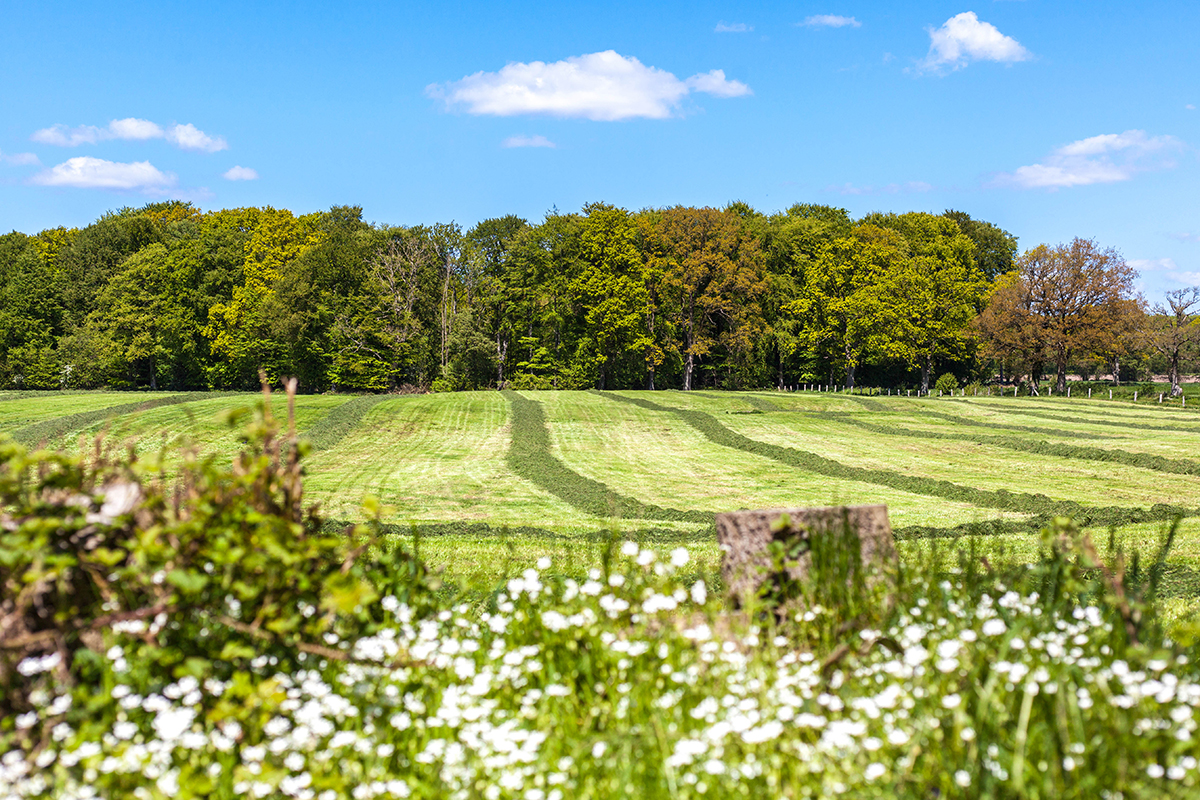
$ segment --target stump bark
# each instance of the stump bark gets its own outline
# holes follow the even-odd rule
[[[743,606],[755,596],[775,572],[776,566],[770,552],[771,542],[782,541],[786,548],[813,537],[851,531],[857,538],[860,550],[860,562],[868,580],[895,580],[897,557],[886,505],[853,506],[752,510],[723,513],[716,516],[717,539],[722,553],[722,578],[729,593],[737,605]],[[787,572],[791,580],[804,580],[808,575],[811,562],[807,552],[793,561]],[[785,514],[791,524],[784,529],[776,530]]]

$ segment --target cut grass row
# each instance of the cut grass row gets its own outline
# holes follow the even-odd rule
[[[55,442],[69,434],[123,415],[134,414],[160,407],[194,402],[207,399],[222,397],[226,393],[186,393],[159,397],[140,401],[102,407],[47,419],[13,430],[10,435],[15,442],[31,447]]]
[[[975,419],[956,414],[934,410],[928,407],[929,400],[914,401],[912,404],[894,405],[855,396],[847,396],[850,400],[861,405],[865,409],[872,411],[890,413],[900,412],[949,422],[955,425],[1027,433],[1058,438],[1074,438],[1083,434],[1076,431],[1025,425],[1009,422],[998,422]],[[1104,438],[1112,438],[1104,435],[1089,433],[1089,439]],[[1081,423],[1080,419],[1076,417],[1067,420],[1076,423]]]
[[[1182,425],[1168,427],[1137,424],[1159,415],[1154,413],[1096,411],[1092,404],[1061,400],[1044,401],[1035,409],[1024,403],[985,401],[956,400],[926,403],[894,403],[884,413],[873,410],[857,417],[875,422],[898,423],[917,430],[930,430],[960,434],[970,427],[986,433],[1039,441],[1057,442],[1064,445],[1095,446],[1107,450],[1119,448],[1135,455],[1160,456],[1170,460],[1189,462],[1200,450],[1200,429]],[[1062,418],[1058,428],[1034,434],[1018,429],[1021,415],[1030,410],[1037,413],[1068,412],[1054,415]],[[1117,457],[1134,466],[1152,469],[1160,469],[1148,462]],[[1095,460],[1109,460],[1102,454],[1094,453]],[[1174,466],[1163,470],[1181,473]],[[1082,460],[1090,460],[1077,452]]]
[[[333,408],[311,426],[299,433],[309,442],[313,450],[328,450],[334,448],[357,428],[370,410],[383,401],[389,399],[389,395],[365,395],[350,399]]]
[[[1106,407],[1098,401],[1075,401],[1063,399],[1005,401],[989,399],[968,402],[976,408],[1007,415],[1028,416],[1076,425],[1089,425],[1161,432],[1200,434],[1200,426],[1193,425],[1194,419],[1179,416],[1185,412],[1177,408],[1157,408],[1149,405],[1124,408]],[[892,404],[848,394],[848,399],[870,410],[893,412],[903,410],[922,415],[944,419],[960,424],[981,424],[960,415],[932,410],[929,405],[938,401],[928,397],[911,403]],[[1037,428],[1007,424],[1010,428],[1060,437],[1073,435],[1073,430]],[[1144,413],[1156,413],[1171,414],[1177,417],[1171,424],[1157,424],[1144,422]],[[942,401],[955,410],[969,404],[959,399]],[[1063,404],[1070,404],[1072,414],[1063,414]]]
[[[1184,459],[1173,459],[1145,453],[1135,453],[1120,449],[1099,448],[1032,440],[1019,437],[920,430],[865,420],[859,415],[842,412],[798,412],[817,418],[834,421],[874,433],[914,438],[971,442],[1022,452],[1071,459],[1112,463],[1171,474],[1200,475],[1200,462]],[[749,402],[767,404],[767,401],[756,399]]]
[[[1007,514],[956,502],[929,503],[927,497],[860,481],[832,480],[823,475],[782,468],[776,461],[720,446],[673,417],[627,404],[610,402],[587,392],[526,392],[542,404],[551,435],[552,453],[568,467],[625,495],[662,506],[718,512],[738,509],[875,503],[889,505],[894,524],[955,525]],[[733,414],[729,419],[749,423],[768,418],[760,414]],[[726,406],[739,410],[746,407],[731,396]],[[682,398],[684,393],[671,393],[671,398]],[[661,393],[647,395],[657,401]]]
[[[1055,500],[1045,495],[980,489],[943,480],[903,474],[895,471],[851,466],[807,451],[756,440],[729,429],[710,414],[700,411],[663,406],[648,400],[606,392],[596,392],[601,396],[647,409],[673,414],[716,444],[761,456],[794,468],[834,478],[882,485],[916,494],[970,503],[980,507],[1030,514],[1041,517],[1072,516],[1082,525],[1113,527],[1148,521],[1164,521],[1200,513],[1192,509],[1161,503],[1148,508],[1090,507],[1072,500]]]
[[[1009,412],[1017,414],[1055,421],[1077,424],[1081,422],[1092,425],[1161,432],[1180,433],[1200,433],[1200,427],[1179,424],[1163,425],[1150,424],[1129,419],[1098,418],[1094,415],[1082,420],[1080,416],[1071,416],[1033,408],[1014,408]]]
[[[130,406],[179,394],[170,392],[150,393],[78,392],[73,393],[16,397],[0,404],[0,429],[11,435],[13,431],[41,422],[80,413],[118,406]]]
[[[512,472],[591,516],[701,523],[711,522],[712,514],[700,511],[682,511],[645,503],[618,493],[603,483],[581,475],[568,467],[552,454],[549,434],[541,404],[510,390],[505,390],[503,394],[512,407],[511,442],[506,462]]]
[[[392,397],[375,404],[335,447],[314,451],[307,460],[306,490],[335,518],[362,519],[361,500],[366,495],[374,496],[388,508],[385,519],[398,524],[463,521],[518,526],[565,522],[564,528],[603,525],[511,472],[504,463],[510,442],[510,405],[498,391]]]
[[[727,411],[725,433],[759,445],[733,448],[694,425],[680,425],[655,402],[650,410],[578,393],[515,395],[536,410],[539,423],[531,428],[520,422],[510,396],[497,393],[402,398],[310,396],[297,399],[300,431],[322,443],[309,460],[309,489],[336,516],[357,517],[359,499],[368,492],[399,508],[388,519],[446,531],[440,542],[498,541],[478,527],[454,535],[451,520],[467,520],[547,541],[534,530],[551,531],[565,540],[590,541],[607,527],[639,537],[638,521],[658,523],[690,548],[711,547],[712,512],[748,506],[887,502],[899,537],[910,540],[980,535],[994,542],[1029,538],[1055,513],[1084,509],[1083,521],[1094,525],[1131,524],[1139,519],[1163,520],[1180,507],[1161,505],[1145,516],[1139,508],[1117,509],[1124,517],[1078,504],[1065,504],[1040,495],[1001,494],[1010,500],[1006,506],[980,506],[978,494],[958,494],[954,488],[974,480],[952,482],[901,474],[887,464],[943,471],[962,452],[914,447],[920,438],[889,427],[854,440],[852,412],[819,412],[820,407],[862,408],[847,397],[809,398],[788,394],[772,400],[747,394],[670,393],[654,395],[714,412]],[[224,405],[249,405],[256,396],[137,411],[143,403],[110,405],[122,395],[63,396],[68,409],[83,401],[105,408],[90,424],[99,426],[119,408],[135,407],[114,429],[147,437],[170,434],[174,443],[193,441],[208,453],[236,446],[234,432],[214,422]],[[804,427],[798,435],[838,445],[843,455],[824,459],[825,470],[794,462],[797,449],[782,447],[796,435],[764,413],[795,405],[807,407],[797,418],[831,423]],[[1011,472],[1017,487],[1041,488],[1039,467]],[[1088,475],[1056,485],[1071,499],[1082,497]],[[761,444],[793,453],[781,462],[799,469],[779,469],[780,458],[760,452]],[[993,413],[992,406],[953,402],[955,411]],[[918,403],[879,403],[893,418]],[[1039,497],[1045,509],[1026,518],[1031,506],[1012,501]],[[1130,492],[1130,497],[1156,497],[1154,484]],[[853,466],[860,450],[877,464]],[[983,511],[1003,507],[1003,519],[991,519]],[[905,440],[915,443],[911,453],[895,450]],[[985,465],[996,455],[968,454]],[[999,444],[984,438],[970,438],[977,443]],[[524,464],[514,471],[509,456]],[[904,479],[879,481],[881,474]],[[889,434],[904,438],[888,444]],[[927,503],[932,495],[946,502]]]
[[[1191,508],[1200,494],[1200,476],[1174,474],[1093,461],[1022,452],[969,440],[921,438],[863,431],[845,417],[808,411],[795,414],[717,415],[724,425],[751,439],[811,451],[847,465],[893,471],[988,490],[1024,491],[1046,495],[1057,500],[1073,500],[1088,506],[1146,507],[1157,501]],[[975,430],[942,423],[930,426],[914,415],[902,418],[896,413],[854,412],[850,418],[952,434],[974,434]],[[1131,440],[1139,446],[1155,446],[1143,436]],[[669,405],[684,406],[686,400],[672,395]],[[1007,433],[1003,435],[1032,441],[1034,437]],[[1059,443],[1071,445],[1084,442],[1067,440]],[[933,520],[912,520],[927,525]]]

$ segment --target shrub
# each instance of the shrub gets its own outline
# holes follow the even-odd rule
[[[265,401],[246,433],[247,447],[229,468],[219,468],[213,458],[186,461],[179,487],[165,488],[153,470],[130,458],[116,461],[99,446],[89,460],[42,452],[30,454],[14,443],[0,447],[0,716],[36,711],[35,686],[27,680],[21,663],[52,663],[62,684],[92,691],[104,683],[99,659],[113,630],[136,634],[124,649],[150,680],[191,675],[194,679],[228,681],[260,657],[283,669],[297,669],[310,656],[339,657],[328,645],[328,637],[368,631],[381,617],[378,591],[405,591],[390,585],[396,569],[418,569],[403,553],[384,553],[372,563],[370,581],[359,558],[372,528],[358,525],[341,536],[323,533],[315,508],[304,508],[300,460],[307,447],[277,432]]]
[[[941,393],[947,394],[951,394],[959,388],[958,380],[954,374],[947,372],[937,378],[935,385],[935,389]]]

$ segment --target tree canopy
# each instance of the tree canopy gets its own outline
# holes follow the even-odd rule
[[[267,207],[202,211],[187,203],[174,201],[112,211],[84,228],[0,235],[0,385],[10,388],[111,387],[171,389],[245,389],[257,387],[260,369],[272,380],[295,375],[303,391],[390,391],[406,385],[447,390],[505,386],[521,388],[740,388],[842,383],[929,387],[931,376],[952,372],[960,383],[1001,374],[1035,376],[1052,366],[1061,383],[1069,366],[1090,360],[1113,364],[1155,353],[1167,365],[1190,357],[1194,316],[1191,304],[1173,324],[1161,308],[1157,338],[1150,335],[1132,286],[1133,272],[1116,253],[1090,241],[1038,246],[1019,256],[1014,235],[963,212],[871,214],[856,220],[842,208],[802,203],[768,216],[739,201],[722,208],[669,207],[634,211],[599,202],[532,222],[511,215],[485,220],[466,230],[453,223],[404,227],[369,223],[354,205],[305,214]],[[1165,341],[1182,336],[1177,352]]]

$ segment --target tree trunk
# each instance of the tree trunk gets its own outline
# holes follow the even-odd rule
[[[503,340],[501,334],[497,331],[498,372],[498,379],[497,388],[503,388],[504,382],[504,370],[506,358],[507,346],[507,342]]]
[[[691,316],[689,316],[685,331],[684,340],[687,356],[685,363],[685,369],[683,391],[689,391],[692,389],[694,366],[693,339],[692,335],[693,329],[693,322]]]
[[[1111,363],[1112,371],[1112,381],[1114,385],[1119,385],[1120,381],[1120,356],[1114,356]]]
[[[445,367],[448,362],[449,317],[450,311],[449,294],[451,273],[449,263],[447,264],[442,296],[441,311],[441,343],[440,356],[441,366]]]
[[[923,392],[928,393],[930,388],[930,375],[932,368],[932,357],[927,355],[922,365],[921,382],[921,387]]]
[[[1056,390],[1065,394],[1066,390],[1066,365],[1063,364],[1058,365],[1056,380]]]
[[[654,374],[653,370],[649,372],[647,389],[652,391],[655,390]]]
[[[855,364],[848,362],[846,369],[846,380],[847,388],[852,389],[855,387]]]
[[[1169,365],[1169,372],[1168,376],[1171,384],[1170,396],[1173,397],[1179,396],[1182,392],[1179,376],[1180,372],[1179,365],[1179,353],[1177,351],[1172,354]]]

